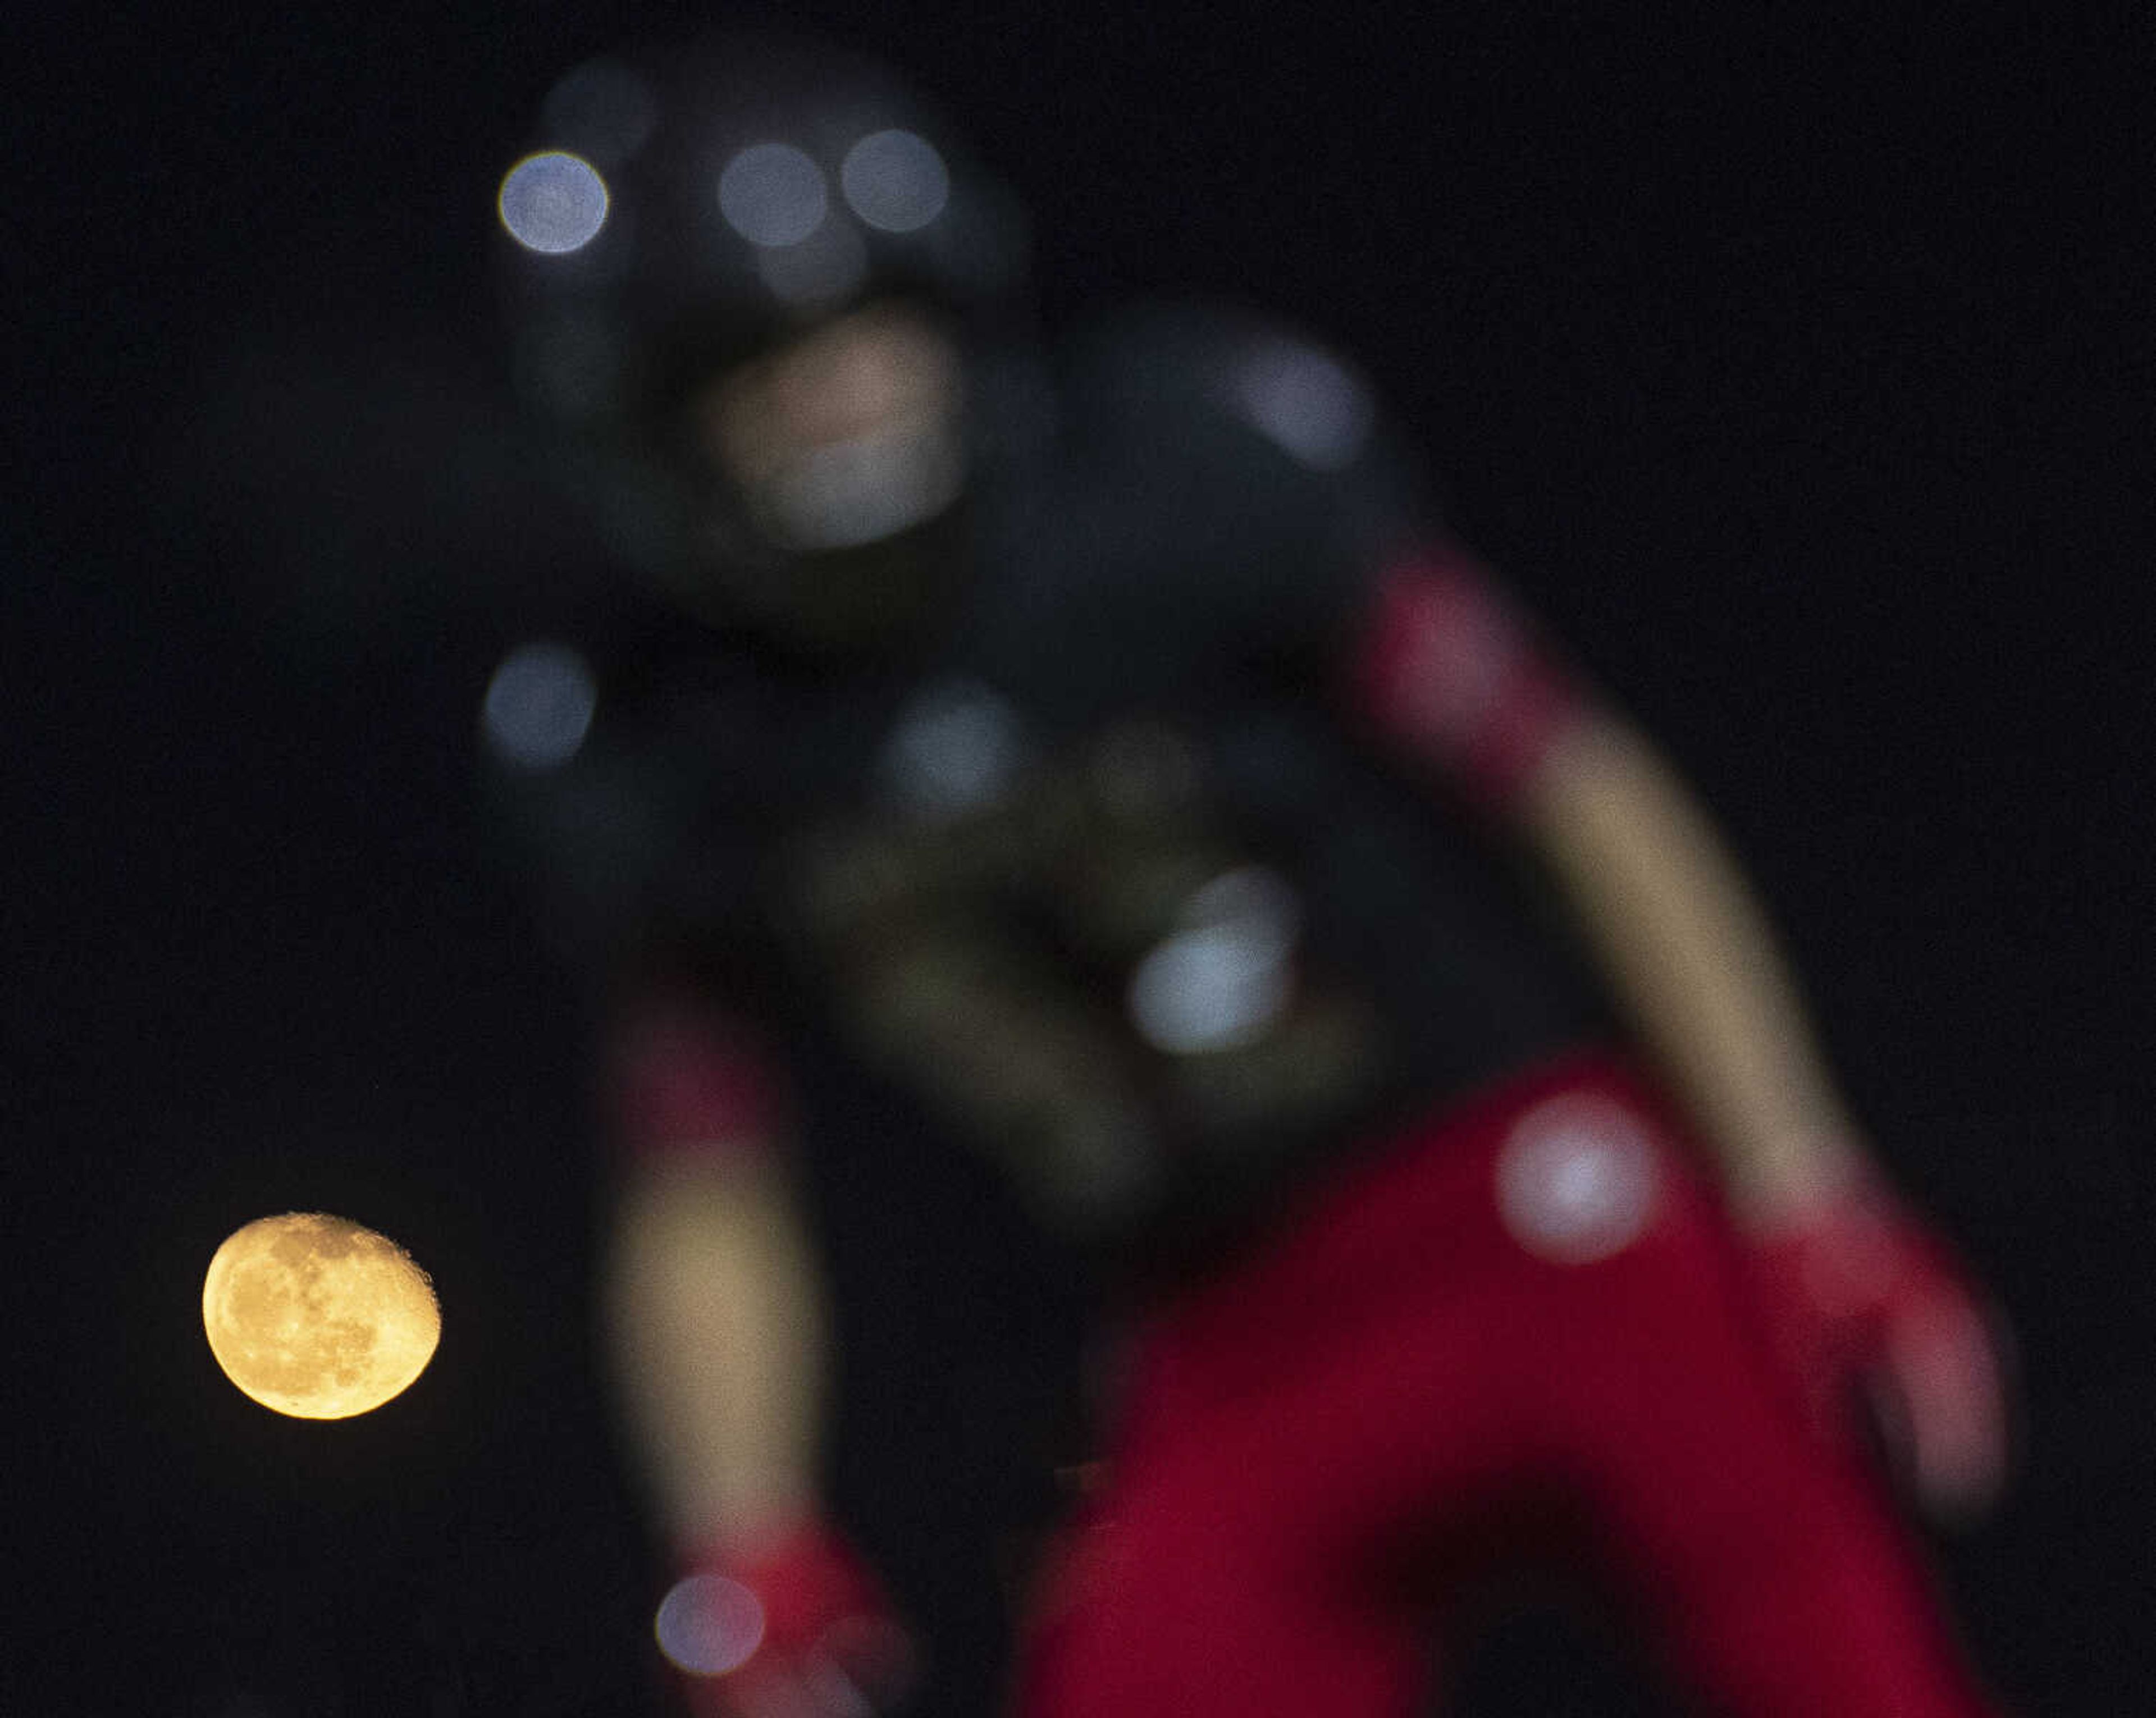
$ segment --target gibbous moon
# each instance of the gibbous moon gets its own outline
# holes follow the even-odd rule
[[[426,1367],[439,1339],[440,1315],[429,1278],[388,1237],[326,1213],[295,1213],[256,1219],[227,1238],[212,1259],[203,1286],[203,1314],[210,1347],[221,1369],[244,1394],[278,1413],[305,1418],[342,1418],[377,1408],[409,1386]]]

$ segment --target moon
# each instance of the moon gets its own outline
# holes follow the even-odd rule
[[[203,1289],[203,1316],[210,1348],[222,1371],[244,1394],[277,1413],[303,1418],[341,1419],[374,1409],[406,1389],[424,1370],[439,1340],[440,1315],[429,1278],[393,1240],[354,1223],[322,1213],[293,1213],[257,1219],[229,1235],[213,1256]]]

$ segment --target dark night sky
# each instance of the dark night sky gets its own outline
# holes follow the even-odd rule
[[[621,33],[712,16],[683,7],[281,8],[243,1],[212,28],[141,10],[33,54],[18,215],[26,507],[8,510],[21,796],[5,899],[22,934],[8,1032],[22,1374],[13,1491],[34,1533],[16,1549],[26,1710],[201,1715],[655,1712],[643,1633],[654,1574],[591,1376],[587,1302],[598,1168],[584,1141],[575,1004],[490,854],[471,795],[471,715],[500,637],[480,595],[557,534],[470,499],[499,464],[485,264],[493,188],[552,75]],[[2156,1325],[2142,1264],[2156,1206],[2148,633],[2152,306],[2144,278],[2150,42],[2060,23],[1941,26],[1933,8],[1725,9],[1673,26],[1537,5],[1492,8],[1006,8],[823,0],[788,15],[893,58],[948,106],[1034,208],[1048,327],[1132,291],[1232,298],[1293,319],[1358,358],[1439,475],[1454,519],[1701,785],[1783,921],[1847,1084],[1892,1165],[1978,1263],[2020,1330],[2028,1420],[2022,1482],[1992,1522],[1942,1543],[1943,1564],[1985,1670],[2027,1712],[2116,1713],[2144,1703]],[[901,1155],[837,1200],[857,1356],[838,1485],[904,1593],[972,1651],[993,1584],[952,1550],[992,1545],[1068,1326],[1067,1298],[986,1187]],[[378,1415],[330,1428],[273,1419],[225,1385],[201,1341],[196,1298],[210,1250],[241,1221],[293,1206],[343,1211],[403,1239],[438,1278],[449,1333],[428,1377]],[[1531,1636],[1471,1678],[1469,1711],[1621,1712],[1638,1696],[1586,1646],[1543,1672]],[[318,438],[249,435],[265,377]]]

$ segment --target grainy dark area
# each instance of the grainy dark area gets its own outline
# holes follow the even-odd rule
[[[594,1370],[589,1283],[597,1214],[573,998],[485,842],[472,797],[473,715],[495,645],[487,595],[575,554],[576,532],[505,444],[486,253],[494,189],[551,77],[631,24],[665,30],[711,16],[686,6],[277,7],[242,0],[207,23],[176,7],[50,25],[18,49],[10,469],[24,493],[7,509],[8,1122],[16,1343],[7,1710],[222,1718],[552,1718],[665,1710],[646,1628],[657,1577]],[[1134,292],[1251,302],[1353,356],[1437,475],[1454,521],[1690,772],[1774,905],[1849,1088],[1892,1163],[1993,1285],[2018,1330],[2025,1415],[2020,1481],[1996,1516],[1938,1547],[1978,1660],[2017,1710],[2097,1715],[2144,1705],[2156,1308],[2148,1290],[2156,902],[2146,606],[2152,529],[2149,37],[2070,13],[2021,24],[1902,6],[1686,11],[1678,21],[1558,7],[900,6],[811,0],[787,16],[893,59],[945,105],[1033,208],[1047,330]],[[1075,1303],[992,1188],[908,1146],[827,1195],[845,1238],[853,1367],[837,1459],[839,1495],[906,1597],[951,1620],[935,1648],[987,1701],[1018,1523],[1038,1509]],[[333,1427],[272,1419],[218,1376],[198,1320],[202,1270],[231,1228],[288,1208],[336,1211],[394,1236],[434,1275],[445,1334],[429,1375],[381,1413]],[[1466,1715],[1646,1711],[1654,1695],[1600,1634],[1529,1612],[1463,1672]]]

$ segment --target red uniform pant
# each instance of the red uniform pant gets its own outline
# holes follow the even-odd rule
[[[1709,1710],[1758,1718],[1966,1718],[1985,1710],[1947,1639],[1909,1544],[1853,1449],[1830,1448],[1808,1428],[1752,1317],[1736,1242],[1663,1107],[1611,1061],[1584,1058],[1513,1080],[1410,1131],[1262,1249],[1157,1313],[1137,1334],[1124,1413],[1099,1496],[1066,1534],[1041,1590],[1018,1695],[1023,1718],[1377,1718],[1418,1709],[1440,1618],[1468,1577],[1548,1533],[1604,1582],[1671,1674]]]

